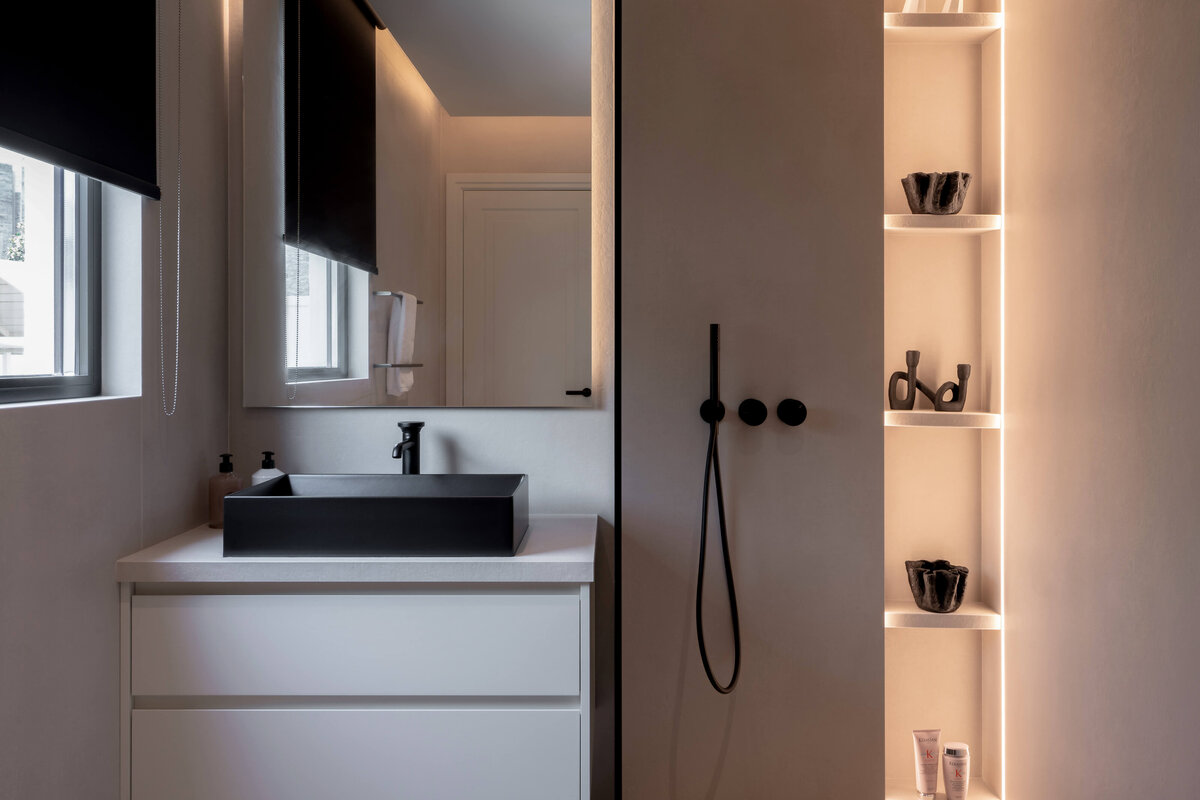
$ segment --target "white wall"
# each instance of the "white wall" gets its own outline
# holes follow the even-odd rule
[[[374,287],[415,293],[423,302],[418,314],[415,360],[423,364],[411,391],[402,399],[387,395],[383,371],[373,371],[369,404],[418,407],[446,404],[446,326],[445,179],[446,173],[589,172],[591,167],[591,122],[589,117],[450,117],[390,32],[381,30],[377,36],[378,215],[378,275],[373,281]],[[380,334],[371,341],[370,363],[386,361],[386,340]]]
[[[883,331],[882,206],[878,180],[883,168],[882,32],[879,6],[871,3],[646,0],[622,5],[621,59],[622,503],[622,738],[624,798],[874,798],[883,793],[883,443],[881,389]],[[720,697],[707,684],[697,651],[693,610],[701,493],[707,430],[697,411],[708,390],[708,322],[722,322],[722,395],[729,411],[720,438],[744,651],[742,678],[733,696]],[[706,581],[707,632],[722,679],[730,674],[729,632],[715,529]],[[768,403],[772,416],[760,428],[748,428],[735,417],[738,402],[752,395]],[[809,419],[800,429],[786,428],[773,411],[785,396],[808,403]]]
[[[591,121],[589,117],[456,117],[445,114],[442,123],[442,157],[445,173],[488,172],[589,172],[591,167]]]
[[[115,798],[118,791],[118,620],[114,560],[206,520],[206,482],[226,444],[225,187],[226,134],[223,69],[223,2],[216,0],[184,4],[184,292],[178,414],[165,419],[160,408],[157,287],[157,215],[154,202],[142,201],[141,270],[125,261],[103,265],[122,272],[120,283],[135,297],[141,282],[140,335],[127,325],[105,330],[127,344],[141,335],[140,363],[136,345],[128,348],[119,381],[105,385],[120,391],[136,390],[138,369],[144,396],[0,408],[0,629],[0,796],[18,798]],[[173,167],[163,182],[166,216],[165,243],[174,242]],[[106,219],[106,230],[136,237],[138,200],[130,200],[135,218]],[[171,72],[164,92],[169,143],[174,142],[174,80]],[[137,240],[105,243],[105,254],[137,252]],[[166,37],[165,63],[174,64],[174,35]],[[174,5],[167,2],[164,13],[174,21]]]
[[[1035,800],[1056,798],[1195,797],[1200,786],[1200,695],[1195,682],[1200,653],[1200,598],[1197,482],[1200,477],[1200,426],[1196,423],[1197,370],[1200,228],[1196,224],[1196,187],[1200,185],[1200,91],[1200,6],[1186,0],[1128,5],[1067,0],[1007,0],[1008,169],[1007,232],[1007,557],[1008,797]]]
[[[418,406],[445,404],[445,180],[440,157],[445,110],[389,31],[379,31],[376,36],[377,192],[377,254],[379,274],[371,283],[375,288],[413,293],[424,302],[417,314],[415,361],[425,364],[406,398],[390,398],[386,392],[386,370],[371,370],[372,388],[370,404],[394,403]],[[386,325],[377,325],[368,363],[387,362]],[[372,302],[385,308],[391,298],[381,298]]]
[[[241,134],[241,41],[243,3],[230,1],[231,56],[229,89],[231,134],[229,224],[230,294],[230,430],[233,450],[244,463],[266,448],[275,450],[280,468],[292,472],[399,472],[399,464],[389,456],[399,434],[396,422],[407,419],[424,420],[422,466],[426,472],[523,472],[529,475],[532,513],[594,513],[604,518],[597,579],[597,659],[596,798],[612,794],[613,657],[612,652],[612,522],[614,518],[614,336],[613,165],[614,161],[613,20],[611,0],[593,1],[593,106],[590,166],[593,177],[593,409],[526,410],[365,408],[357,409],[291,409],[243,408],[241,404],[242,348],[242,153],[234,141]]]

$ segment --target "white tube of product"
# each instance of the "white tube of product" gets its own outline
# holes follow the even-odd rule
[[[940,729],[913,730],[917,790],[922,798],[934,798],[937,790],[940,747]]]
[[[947,800],[967,800],[970,769],[969,747],[966,743],[956,742],[947,742],[943,752],[943,776],[946,792]]]

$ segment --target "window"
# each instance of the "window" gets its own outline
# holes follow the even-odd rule
[[[285,271],[286,277],[285,328],[288,380],[292,382],[304,382],[341,379],[347,377],[346,296],[346,265],[285,244]]]
[[[97,395],[100,390],[99,246],[100,185],[97,181],[0,147],[0,403]]]

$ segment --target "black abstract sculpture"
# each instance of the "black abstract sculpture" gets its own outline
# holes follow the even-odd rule
[[[889,405],[892,410],[910,410],[914,408],[917,389],[926,396],[937,411],[960,412],[964,407],[971,368],[970,364],[957,364],[958,382],[948,381],[942,384],[935,393],[916,376],[920,357],[920,351],[908,350],[906,356],[907,372],[896,371],[891,375],[888,388]],[[903,398],[897,393],[898,384],[902,379],[906,384],[906,393]]]
[[[914,172],[901,180],[911,213],[916,214],[951,215],[957,214],[962,208],[971,180],[971,174],[964,172],[957,171],[945,173],[934,173]]]
[[[909,585],[916,605],[923,610],[938,613],[950,613],[956,611],[961,605],[965,592],[969,571],[967,567],[953,565],[945,560],[927,561],[923,560],[905,561]]]
[[[909,349],[906,353],[907,372],[896,371],[890,376],[888,391],[890,408],[894,410],[913,410],[917,392],[916,384],[917,376],[916,372],[921,352]],[[906,395],[902,399],[897,393],[897,385],[900,380],[904,380],[906,384]]]
[[[916,381],[917,388],[934,404],[936,411],[961,412],[965,404],[967,385],[971,370],[970,364],[957,364],[958,384],[948,381],[942,384],[935,394],[919,380]],[[951,396],[946,399],[947,392]]]

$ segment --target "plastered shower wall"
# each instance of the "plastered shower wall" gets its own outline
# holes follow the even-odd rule
[[[882,427],[883,255],[879,177],[883,170],[882,8],[872,2],[641,0],[623,3],[621,16],[622,534],[623,789],[625,798],[878,798],[883,794],[883,431]],[[722,323],[722,396],[728,408],[721,446],[744,650],[742,678],[733,696],[721,697],[708,686],[697,652],[693,613],[701,492],[707,431],[697,411],[708,390],[709,322]],[[721,679],[729,676],[729,627],[715,537],[706,582],[707,634]],[[765,424],[753,429],[736,420],[736,406],[747,397],[759,397],[772,411]],[[808,403],[808,422],[793,430],[776,419],[775,405],[787,396]]]
[[[1200,90],[1200,5],[1186,0],[1134,4],[1085,0],[1007,0],[1007,396],[1006,415],[1008,797],[1035,800],[1066,798],[1195,797],[1200,789],[1200,693],[1196,678],[1200,652],[1200,535],[1200,425],[1197,414],[1200,282],[1197,189],[1200,184]]]

